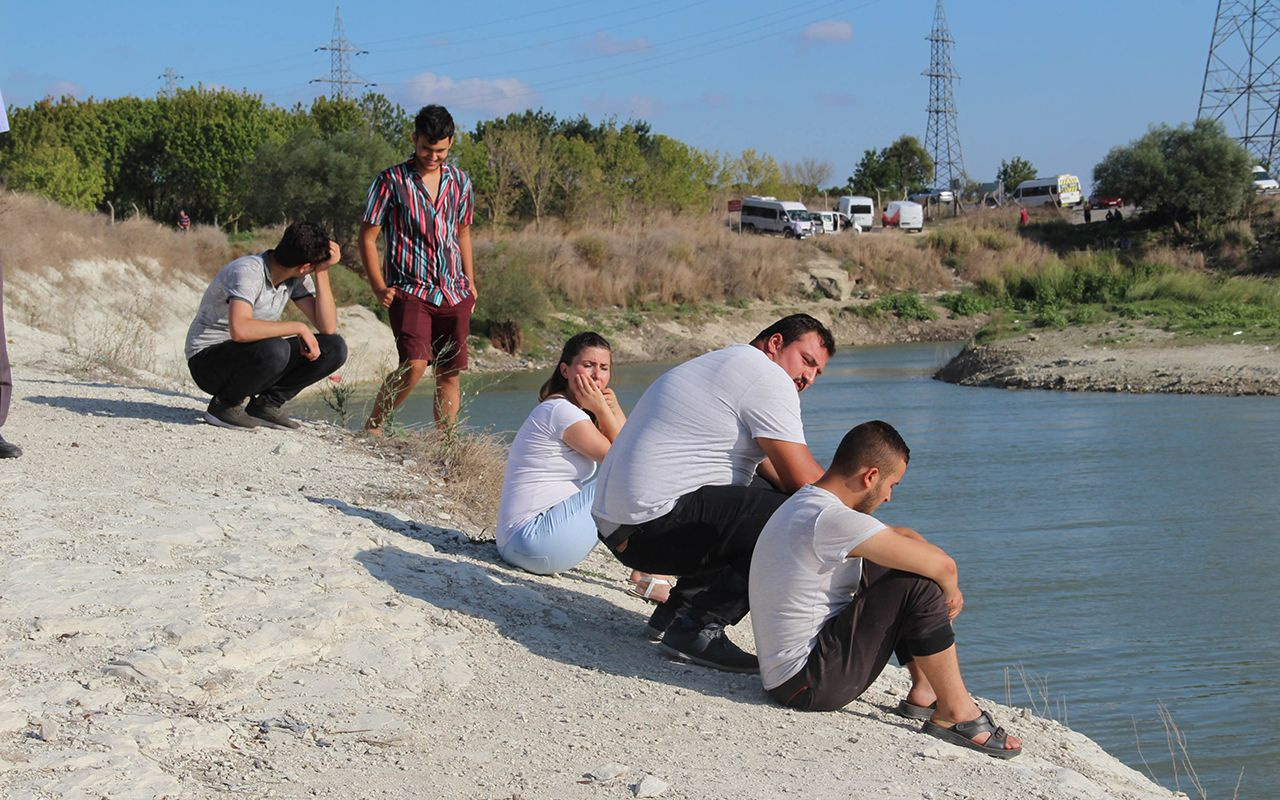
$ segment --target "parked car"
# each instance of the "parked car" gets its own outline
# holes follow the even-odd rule
[[[954,193],[950,190],[927,189],[923,191],[909,195],[908,199],[916,203],[926,204],[932,201],[943,204],[949,204],[954,202]]]
[[[1119,208],[1123,206],[1123,201],[1121,197],[1100,194],[1096,192],[1089,197],[1088,202],[1089,207],[1094,209]]]
[[[1266,169],[1259,165],[1252,167],[1252,180],[1255,191],[1260,194],[1274,194],[1280,192],[1280,182],[1270,176]]]

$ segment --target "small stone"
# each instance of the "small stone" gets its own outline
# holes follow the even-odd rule
[[[56,741],[59,735],[59,726],[55,721],[48,719],[43,719],[39,725],[38,738],[42,741],[49,743]]]
[[[627,767],[615,762],[609,762],[594,768],[587,773],[587,777],[597,781],[605,781],[613,779],[626,772]]]
[[[634,796],[638,798],[646,798],[659,796],[666,792],[669,787],[669,784],[651,775],[646,774],[633,788]]]

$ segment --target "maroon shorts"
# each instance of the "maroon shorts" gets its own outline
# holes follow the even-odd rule
[[[438,371],[466,370],[467,365],[467,338],[469,334],[471,313],[474,306],[474,296],[469,296],[454,306],[434,306],[417,297],[398,290],[389,309],[390,323],[395,337],[400,363],[417,360],[435,363]]]

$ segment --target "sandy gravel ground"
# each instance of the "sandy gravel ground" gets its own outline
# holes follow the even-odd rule
[[[1012,388],[1145,393],[1159,392],[1197,394],[1250,395],[1280,395],[1280,346],[1226,342],[1188,344],[1165,331],[1109,325],[1034,333],[1015,339],[966,348],[936,374],[939,379],[964,385]]]
[[[4,435],[25,447],[26,456],[0,465],[0,796],[47,798],[339,797],[344,798],[773,798],[1159,798],[1171,796],[1081,735],[1022,710],[979,701],[1028,744],[1021,758],[1004,763],[933,740],[889,712],[905,691],[905,672],[892,667],[863,699],[839,713],[799,714],[768,705],[755,677],[728,675],[669,662],[640,634],[649,607],[623,593],[625,570],[598,551],[582,567],[552,579],[523,574],[500,563],[492,546],[452,527],[461,517],[442,482],[411,479],[405,467],[345,431],[314,422],[296,431],[232,432],[198,422],[205,400],[154,377],[134,386],[81,372],[83,358],[61,338],[18,322],[9,328],[17,395]],[[750,648],[748,624],[733,634]]]

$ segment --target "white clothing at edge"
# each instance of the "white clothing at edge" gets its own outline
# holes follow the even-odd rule
[[[603,530],[650,521],[670,512],[677,499],[704,486],[749,484],[765,454],[756,439],[763,438],[805,444],[797,386],[784,370],[753,345],[735,344],[692,359],[666,372],[646,390],[602,463],[593,514]]]
[[[498,548],[503,548],[512,531],[533,517],[580,491],[583,485],[596,472],[595,460],[572,449],[563,440],[565,432],[576,423],[591,420],[584,411],[563,397],[552,397],[535,407],[516,434],[508,456],[501,495],[496,536]]]
[[[777,510],[763,529],[754,549],[749,578],[751,616],[763,687],[767,690],[779,686],[803,668],[824,624],[850,603],[859,586],[862,558],[846,558],[850,551],[887,526],[873,517],[846,507],[833,493],[811,485],[801,488]]]

